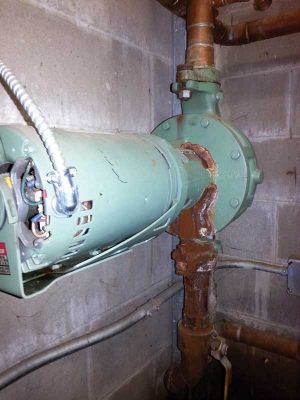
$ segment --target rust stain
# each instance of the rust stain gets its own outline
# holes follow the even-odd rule
[[[196,155],[201,161],[203,166],[205,169],[209,169],[212,173],[216,171],[216,166],[215,162],[210,153],[206,148],[198,144],[193,144],[189,142],[182,144],[179,149],[189,150],[193,151]]]
[[[152,165],[155,169],[156,165],[156,160],[152,159],[151,161],[152,163]]]
[[[188,239],[201,238],[207,236],[213,236],[215,232],[213,217],[213,208],[217,195],[217,186],[212,182],[204,191],[199,201],[191,208],[182,211],[180,215],[170,226],[168,230],[172,235],[178,236],[184,239]]]

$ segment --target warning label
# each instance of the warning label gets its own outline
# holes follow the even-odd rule
[[[8,258],[7,254],[6,245],[5,243],[0,243],[0,275],[10,275],[10,270]]]

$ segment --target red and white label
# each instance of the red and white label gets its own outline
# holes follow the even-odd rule
[[[0,241],[0,275],[10,275],[10,270],[8,258],[7,253],[6,244],[2,242],[2,244]]]

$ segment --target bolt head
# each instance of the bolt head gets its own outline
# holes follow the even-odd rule
[[[238,160],[240,158],[241,154],[239,150],[234,150],[230,153],[232,154],[230,155],[233,160]]]
[[[164,122],[162,126],[162,129],[166,131],[170,129],[170,123],[168,122]]]
[[[207,128],[209,125],[209,120],[205,118],[203,119],[202,119],[200,123],[203,128]]]
[[[178,98],[181,100],[189,100],[192,96],[191,90],[187,89],[183,89],[181,90],[180,90],[178,94]]]
[[[69,173],[71,177],[75,177],[77,174],[77,169],[74,167],[70,167],[68,170]]]
[[[230,201],[230,205],[232,208],[236,208],[238,207],[240,203],[238,199],[234,198],[233,197]]]

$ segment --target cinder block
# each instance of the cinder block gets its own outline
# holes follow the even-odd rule
[[[0,292],[0,297],[2,306],[0,310],[1,319],[0,332],[1,337],[0,346],[1,350],[0,365],[1,369],[33,353],[59,343],[62,339],[66,340],[72,334],[88,329],[91,324],[101,318],[101,314],[131,300],[145,291],[152,285],[151,256],[151,245],[136,247],[133,252],[78,273],[72,276],[68,276],[55,285],[46,292],[31,300],[20,300]]]
[[[168,279],[172,280],[172,277],[174,269],[173,262],[171,258],[172,246],[172,236],[166,233],[164,233],[157,238],[152,241],[152,283],[154,284],[164,279]]]
[[[95,346],[91,354],[92,359],[91,380],[91,386],[96,398],[101,398],[107,396],[115,390],[120,387],[122,383],[132,376],[135,371],[139,371],[144,365],[146,360],[153,358],[155,354],[159,354],[161,350],[171,345],[172,314],[171,311],[171,301],[162,306],[159,313],[153,314],[152,318],[142,321],[123,333],[107,341]]]
[[[167,347],[166,349],[162,350],[159,354],[154,356],[144,367],[130,378],[118,389],[111,395],[110,395],[103,400],[123,400],[129,398],[132,400],[154,400],[152,399],[163,400],[166,398],[166,392],[163,386],[163,377],[164,373],[170,364],[171,362],[171,347]]]
[[[91,34],[69,22],[41,9],[16,0],[2,3],[0,19],[0,35],[10,39],[3,42],[1,57],[15,73],[23,83],[48,120],[51,125],[78,129],[91,130],[149,132],[151,123],[150,116],[150,58],[140,50],[107,36]],[[0,100],[2,105],[0,112],[0,123],[23,122],[22,118],[11,101],[8,95],[1,86],[0,91]]]
[[[300,214],[300,205],[296,204],[287,204],[283,205],[279,205],[278,208],[278,243],[277,256],[279,260],[286,260],[291,257],[300,257],[300,232],[299,228]]]
[[[275,207],[273,203],[256,201],[253,204],[242,216],[227,227],[218,235],[222,243],[223,252],[226,254],[238,257],[257,260],[273,261],[274,256],[275,234]]]
[[[217,311],[224,311],[239,314],[237,313],[254,314],[255,312],[255,301],[254,299],[255,295],[256,273],[255,271],[232,269],[227,269],[223,270],[218,270],[214,273],[215,293],[217,300]]]
[[[172,98],[173,94],[171,94],[170,89],[171,82],[172,78],[172,65],[164,62],[157,58],[153,58],[152,65],[152,86],[151,90],[153,117],[153,128],[166,119],[172,117]]]
[[[299,164],[298,159],[300,147],[300,140],[298,143],[294,140],[270,140],[266,141],[253,143],[256,156],[257,156],[259,168],[263,170],[264,174],[264,181],[257,187],[257,191],[255,195],[255,199],[260,199],[272,201],[282,201],[295,202],[299,196]]]
[[[71,18],[76,25],[82,25],[86,28],[111,35],[120,40],[128,42],[142,49],[146,52],[151,52],[167,59],[171,59],[172,49],[172,17],[170,13],[158,3],[152,0],[121,0],[123,1],[115,0],[104,1],[92,0],[88,1],[84,0],[70,1],[60,0],[26,0],[38,5],[52,9]]]
[[[292,76],[291,87],[291,128],[292,136],[295,137],[300,137],[300,69],[296,69],[291,72]]]
[[[294,34],[256,42],[241,46],[217,46],[216,56],[217,60],[217,65],[221,70],[223,76],[227,76],[245,73],[266,71],[272,69],[293,67],[297,64],[300,64],[300,55],[296,44],[299,40],[300,34]],[[241,3],[219,9],[220,14],[219,18],[229,25],[235,24],[241,22],[255,20],[271,16],[278,16],[294,9],[299,9],[299,2],[294,0],[273,0],[272,5],[266,12],[254,11],[252,2]]]
[[[285,136],[289,137],[288,117],[289,105],[289,84],[288,75],[284,72],[274,72],[270,74],[260,74],[228,79],[223,79],[223,88],[225,97],[222,106],[222,113],[225,119],[229,120],[237,127],[250,137],[272,137]]]
[[[4,389],[0,391],[0,400],[52,400],[56,399],[71,400],[88,400],[87,369],[87,358],[86,360],[87,350],[82,351],[71,355],[46,366],[28,375]]]

